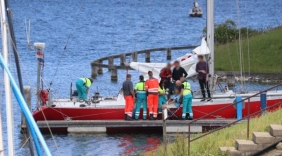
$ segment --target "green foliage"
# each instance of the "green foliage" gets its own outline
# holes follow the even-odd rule
[[[213,133],[197,140],[191,143],[191,156],[225,156],[229,155],[228,152],[224,153],[219,153],[219,147],[224,147],[235,146],[235,139],[247,139],[247,122],[243,122],[232,126],[228,127]],[[162,144],[158,149],[144,153],[144,155],[149,156],[160,156],[158,155],[167,156],[183,156],[187,155],[188,150],[187,138],[183,135],[179,135],[174,143],[170,144],[165,148]],[[269,124],[282,124],[282,108],[274,112],[269,112],[262,116],[256,118],[252,118],[250,122],[250,135],[251,137],[253,132],[265,132],[269,131]],[[192,139],[198,136],[202,134],[193,134]]]
[[[250,64],[250,72],[267,73],[282,73],[282,66],[278,64],[282,61],[282,45],[281,47],[282,40],[282,27],[277,27],[277,28],[269,30],[259,34],[254,35],[248,39],[245,36],[241,41],[242,45],[241,48],[243,57],[244,71],[248,72],[249,68],[249,62]],[[239,50],[239,43],[237,39],[235,41],[224,44],[217,44],[215,47],[215,70],[224,71],[240,71]],[[244,33],[245,29],[241,29],[242,33]],[[249,55],[250,59],[248,59],[248,51]]]
[[[224,44],[230,42],[232,42],[238,39],[239,37],[239,29],[237,29],[237,26],[235,22],[229,19],[224,22],[225,23],[220,24],[216,24],[215,26],[215,30],[214,34],[215,36],[215,40],[217,44]],[[245,38],[245,37],[249,36],[249,37],[259,33],[259,31],[257,30],[252,29],[244,27],[240,29],[240,31],[241,37]],[[206,28],[204,28],[203,32],[206,33]]]

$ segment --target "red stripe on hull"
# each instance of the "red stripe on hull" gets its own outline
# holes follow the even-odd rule
[[[124,109],[122,108],[66,108],[46,107],[42,106],[40,111],[33,111],[33,116],[36,121],[45,120],[59,120],[64,120],[68,118],[72,120],[124,120]],[[209,105],[193,106],[193,110],[194,118],[199,118],[214,111],[231,104],[229,103],[225,104],[217,104]],[[227,118],[236,118],[236,110],[233,106],[231,106],[221,111],[206,118],[214,118],[218,117]],[[260,101],[252,101],[250,104],[250,113],[256,112],[260,110]],[[275,100],[268,100],[267,106],[271,106],[277,103],[282,101],[282,99],[277,99]],[[243,118],[248,114],[247,106],[248,102],[245,102],[243,109]],[[182,108],[180,108],[175,115],[181,117],[182,112]],[[272,108],[272,110],[276,109],[281,106],[276,106],[278,107]],[[140,120],[142,117],[142,109],[140,115]]]

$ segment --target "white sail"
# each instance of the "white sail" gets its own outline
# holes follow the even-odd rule
[[[158,78],[161,70],[162,68],[166,67],[167,63],[153,63],[135,62],[131,62],[129,65],[131,68],[140,72],[144,75],[145,79],[148,78],[148,71],[152,71],[155,78]],[[185,54],[187,55],[182,56],[171,62],[172,66],[175,60],[179,61],[182,68],[183,67],[187,72],[196,62],[195,57],[193,54],[189,53]],[[173,69],[173,66],[172,67]]]
[[[207,43],[204,37],[203,36],[201,43],[201,45],[192,50],[193,54],[201,55],[205,55],[210,54],[210,51],[207,45]]]

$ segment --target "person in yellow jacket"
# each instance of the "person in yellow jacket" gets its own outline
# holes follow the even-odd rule
[[[189,82],[184,78],[186,77],[181,77],[180,81],[182,82],[181,91],[181,92],[183,99],[182,104],[183,102],[182,118],[183,119],[193,120],[192,102],[192,97],[193,99],[192,93],[191,86]]]
[[[160,114],[162,114],[162,105],[166,104],[167,100],[166,99],[166,95],[165,82],[167,82],[163,79],[162,79],[159,84],[158,93],[159,91],[158,106],[158,119],[161,119]]]
[[[145,84],[144,77],[145,76],[141,75],[140,74],[139,81],[136,85],[135,88],[137,99],[136,105],[135,118],[137,120],[139,119],[141,104],[143,108],[143,120],[146,120],[147,118],[147,94],[145,88]]]
[[[93,82],[93,79],[91,78],[81,78],[77,79],[76,83],[76,87],[78,94],[78,101],[81,100],[87,101],[87,95],[89,91],[89,88]]]

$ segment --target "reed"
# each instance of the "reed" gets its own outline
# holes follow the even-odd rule
[[[210,156],[217,156],[221,155],[219,152],[219,147],[224,146],[235,146],[235,139],[247,139],[247,124],[245,121],[244,123],[240,123],[227,128],[221,130],[199,139],[191,143],[191,156],[201,156],[205,155]],[[164,146],[160,145],[156,150],[148,152],[143,155],[154,156],[160,156],[158,155],[167,156],[182,156],[187,155],[188,149],[187,138],[183,135],[179,135],[176,139],[176,141],[168,145],[166,151]],[[250,137],[253,132],[258,132],[269,131],[269,124],[282,124],[282,109],[281,109],[274,112],[270,112],[258,118],[251,119],[250,124]],[[195,137],[201,134],[196,134],[191,137]]]

